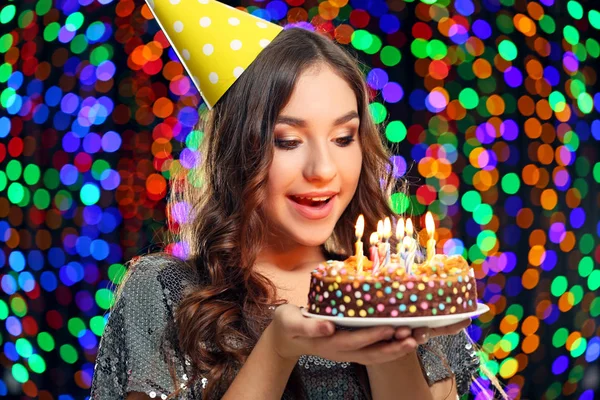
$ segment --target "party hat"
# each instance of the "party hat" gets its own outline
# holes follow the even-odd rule
[[[250,14],[214,0],[146,0],[149,7],[208,107],[212,108],[265,47],[284,29],[280,26],[263,20]]]

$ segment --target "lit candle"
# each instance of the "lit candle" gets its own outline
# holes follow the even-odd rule
[[[391,222],[389,218],[390,217],[386,217],[383,224],[383,236],[385,241],[384,244],[384,260],[382,264],[382,266],[386,266],[389,264],[391,255],[390,252],[390,246],[389,239],[392,235]]]
[[[379,253],[378,244],[379,240],[377,232],[373,232],[370,237],[370,245],[371,243],[370,252],[370,258],[373,264],[373,276],[379,269]]]
[[[408,237],[412,238],[414,231],[412,220],[409,217],[406,222],[406,228],[405,230]]]
[[[417,246],[417,241],[413,238],[414,230],[412,221],[409,217],[406,222],[406,236],[404,240],[406,252],[406,257],[405,261],[407,270],[408,273],[412,273],[412,266],[414,262],[414,258],[416,254]]]
[[[397,253],[399,257],[400,257],[402,249],[402,239],[404,238],[405,232],[405,228],[404,219],[400,218],[397,224],[396,231],[396,238],[398,242],[397,247]]]
[[[427,254],[427,259],[426,257],[427,262],[431,260],[435,254],[435,249],[436,243],[434,237],[435,229],[435,225],[433,217],[430,211],[426,213],[426,219],[425,223],[427,232],[429,237],[426,248]]]
[[[355,232],[357,239],[355,246],[355,254],[357,262],[357,274],[362,274],[363,270],[363,248],[362,237],[364,230],[364,219],[363,215],[359,215],[355,228]]]
[[[411,275],[412,273],[411,266],[412,268],[412,263],[409,263],[409,259],[408,256],[410,249],[412,245],[411,238],[407,236],[406,235],[403,239],[402,243],[403,247],[402,253],[402,257],[406,271],[407,274]]]
[[[382,242],[384,237],[384,228],[383,221],[379,219],[377,226],[377,234],[378,240],[377,244],[378,252],[378,259],[379,263],[382,263],[385,258],[385,252],[384,243]]]

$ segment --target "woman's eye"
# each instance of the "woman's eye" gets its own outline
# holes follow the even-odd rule
[[[347,136],[336,139],[336,141],[341,147],[345,147],[350,145],[351,143],[355,141],[354,136],[350,135],[348,136]]]
[[[296,148],[301,145],[301,140],[293,140],[275,139],[275,146],[281,149],[286,150],[291,150]],[[349,135],[335,139],[336,144],[341,147],[348,147],[351,143],[355,141],[354,135]]]
[[[284,150],[291,150],[299,146],[300,142],[299,140],[282,140],[276,139],[275,142],[276,147],[277,147]]]

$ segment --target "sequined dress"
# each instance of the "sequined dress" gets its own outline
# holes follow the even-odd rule
[[[158,255],[147,255],[131,266],[131,274],[124,284],[114,306],[111,311],[99,346],[91,392],[91,399],[105,400],[124,399],[128,392],[144,392],[152,398],[164,399],[175,390],[169,370],[169,365],[176,371],[180,384],[185,385],[192,373],[189,361],[178,347],[174,312],[184,293],[184,289],[196,283],[194,274],[180,262]],[[444,363],[451,368],[456,378],[459,396],[468,391],[472,377],[480,364],[475,351],[465,333],[452,336],[442,336],[430,339],[426,347],[420,346],[418,350],[423,371],[430,385],[451,375]],[[329,361],[315,356],[302,356],[298,362],[302,384],[309,399],[359,400],[365,398],[361,391],[357,377],[350,363]],[[178,399],[202,399],[202,389],[206,382],[205,378],[185,387]],[[285,393],[284,399],[290,397]]]

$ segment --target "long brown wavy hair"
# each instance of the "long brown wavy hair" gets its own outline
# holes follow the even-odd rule
[[[393,214],[388,202],[393,182],[389,154],[382,142],[381,135],[369,112],[369,98],[361,62],[324,35],[298,28],[292,28],[283,31],[267,46],[212,109],[203,114],[199,128],[204,137],[199,151],[200,165],[184,175],[174,175],[171,180],[171,192],[167,209],[172,211],[177,203],[184,202],[191,207],[188,221],[177,226],[178,236],[189,254],[187,261],[198,273],[200,283],[184,297],[176,312],[180,346],[190,358],[195,372],[194,379],[207,378],[207,384],[203,392],[203,399],[217,399],[222,397],[268,324],[272,314],[268,306],[286,303],[285,299],[278,299],[275,284],[252,268],[266,236],[266,222],[261,211],[266,195],[266,185],[274,148],[273,132],[277,117],[288,101],[301,74],[312,67],[327,66],[348,83],[355,94],[360,118],[359,139],[363,154],[362,168],[356,192],[335,227],[331,237],[323,246],[324,254],[350,255],[354,239],[354,225],[359,213],[365,216],[365,238],[375,231],[377,220]],[[296,369],[290,378],[286,392],[300,398],[304,398]],[[358,371],[366,396],[370,398],[366,371]],[[208,342],[215,346],[200,346]]]

